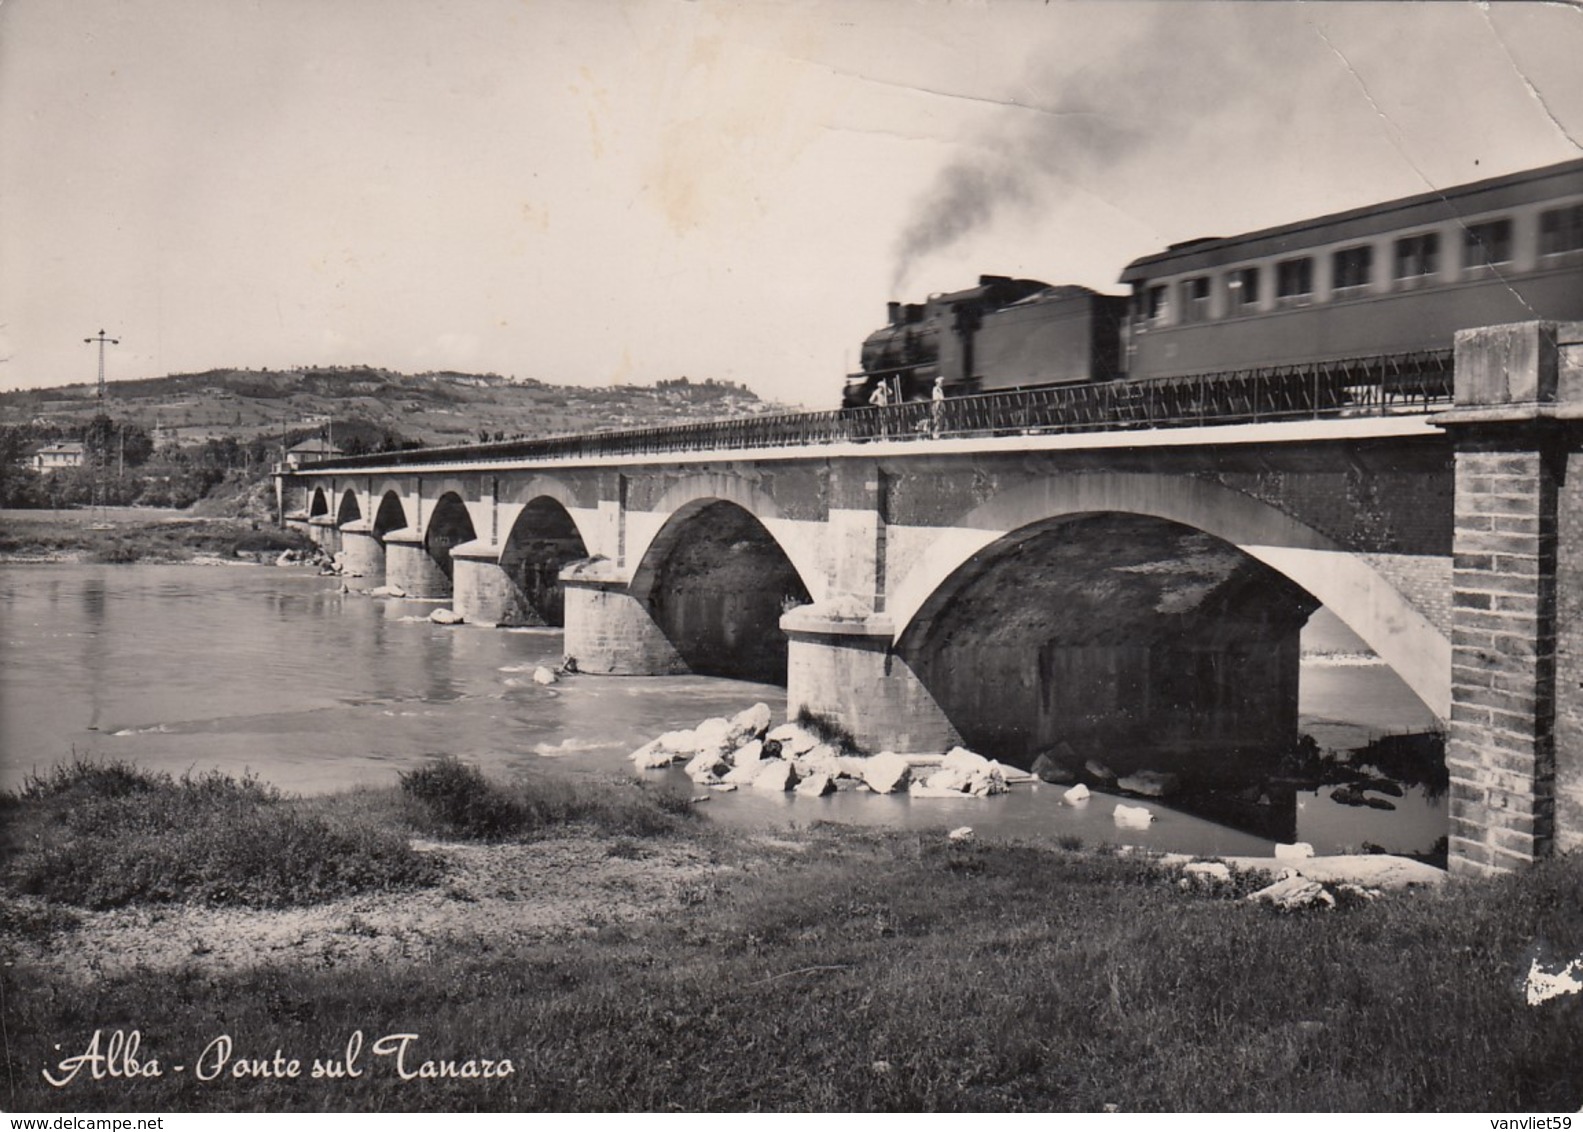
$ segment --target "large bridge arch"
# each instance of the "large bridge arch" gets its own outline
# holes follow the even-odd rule
[[[330,507],[326,490],[323,486],[315,486],[310,497],[308,511],[309,519],[324,515],[329,515]]]
[[[939,531],[892,590],[889,607],[899,642],[932,594],[977,554],[1011,532],[1081,515],[1114,513],[1146,516],[1198,530],[1226,542],[1275,570],[1322,603],[1382,657],[1431,711],[1444,720],[1450,714],[1450,641],[1370,563],[1270,505],[1204,478],[1140,473],[1091,473],[1037,478],[1003,490]]]
[[[787,609],[812,602],[808,585],[782,544],[756,515],[732,499],[693,498],[675,509],[649,542],[627,589],[646,609],[687,668],[693,672],[784,684],[787,676],[786,636],[779,623]]]
[[[702,507],[718,502],[731,503],[754,517],[771,536],[779,549],[794,566],[799,577],[815,601],[823,598],[825,586],[824,551],[823,538],[799,536],[801,524],[787,516],[780,504],[756,480],[734,473],[715,472],[693,474],[678,479],[663,492],[649,513],[654,522],[645,530],[628,520],[628,561],[642,564],[648,561],[651,548],[664,531],[673,530],[675,521],[693,514]]]

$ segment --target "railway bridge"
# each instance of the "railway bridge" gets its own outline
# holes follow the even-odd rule
[[[1227,750],[1278,750],[1296,741],[1299,630],[1321,604],[1354,630],[1448,726],[1451,869],[1471,873],[1510,868],[1583,843],[1583,324],[1527,323],[1462,332],[1443,386],[1354,372],[1252,375],[1232,403],[1118,401],[1115,389],[918,405],[334,459],[279,473],[282,513],[367,581],[450,602],[470,623],[565,625],[565,650],[582,672],[639,675],[688,671],[786,683],[789,708],[823,715],[871,749],[938,750],[959,740],[1011,759],[1100,757],[1122,774],[1158,751],[1208,760]]]

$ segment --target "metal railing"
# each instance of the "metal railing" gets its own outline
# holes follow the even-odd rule
[[[402,466],[670,454],[685,452],[796,447],[890,439],[965,438],[1026,434],[1056,434],[1422,413],[1452,404],[1452,350],[1442,350],[1152,379],[1029,388],[886,406],[774,415],[605,432],[409,450],[335,458],[302,465],[303,472],[394,465]]]

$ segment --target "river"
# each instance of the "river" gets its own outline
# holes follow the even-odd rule
[[[447,628],[427,622],[434,604],[339,593],[339,581],[302,570],[260,566],[0,564],[0,789],[17,790],[28,774],[77,757],[126,759],[156,770],[251,772],[291,793],[314,794],[360,785],[391,785],[399,773],[445,752],[498,775],[547,764],[570,772],[629,773],[623,756],[655,735],[765,701],[783,719],[784,688],[704,677],[621,678],[580,675],[548,688],[532,682],[532,669],[561,659],[559,631]],[[992,799],[916,799],[845,792],[820,799],[746,792],[714,795],[703,809],[715,821],[750,824],[831,821],[926,829],[972,825],[981,836],[1122,843],[1204,854],[1267,854],[1274,841],[1149,801],[1157,819],[1147,831],[1119,830],[1111,820],[1115,799],[1099,792],[1084,807],[1065,804],[1060,787],[1023,785]],[[1301,707],[1305,728],[1327,746],[1361,745],[1370,735],[1415,730],[1431,721],[1423,706],[1379,664],[1305,663]],[[1442,800],[1411,786],[1390,811],[1334,804],[1327,788],[1295,791],[1295,836],[1329,853],[1372,843],[1396,851],[1426,851],[1446,829]],[[690,786],[675,770],[649,774]]]

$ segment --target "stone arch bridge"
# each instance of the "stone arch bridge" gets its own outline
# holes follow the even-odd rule
[[[280,473],[282,514],[368,581],[448,601],[471,623],[565,625],[565,650],[584,672],[637,675],[691,671],[786,683],[789,705],[836,721],[868,747],[928,751],[961,740],[1024,760],[1043,750],[1122,752],[1146,743],[1185,755],[1288,745],[1296,738],[1299,630],[1322,603],[1377,652],[1449,729],[1452,869],[1473,872],[1510,867],[1583,842],[1583,482],[1568,468],[1583,457],[1583,327],[1528,324],[1464,333],[1457,342],[1455,403],[1440,410],[1160,429],[922,438],[889,434],[795,446],[500,456],[484,447],[334,460]]]

